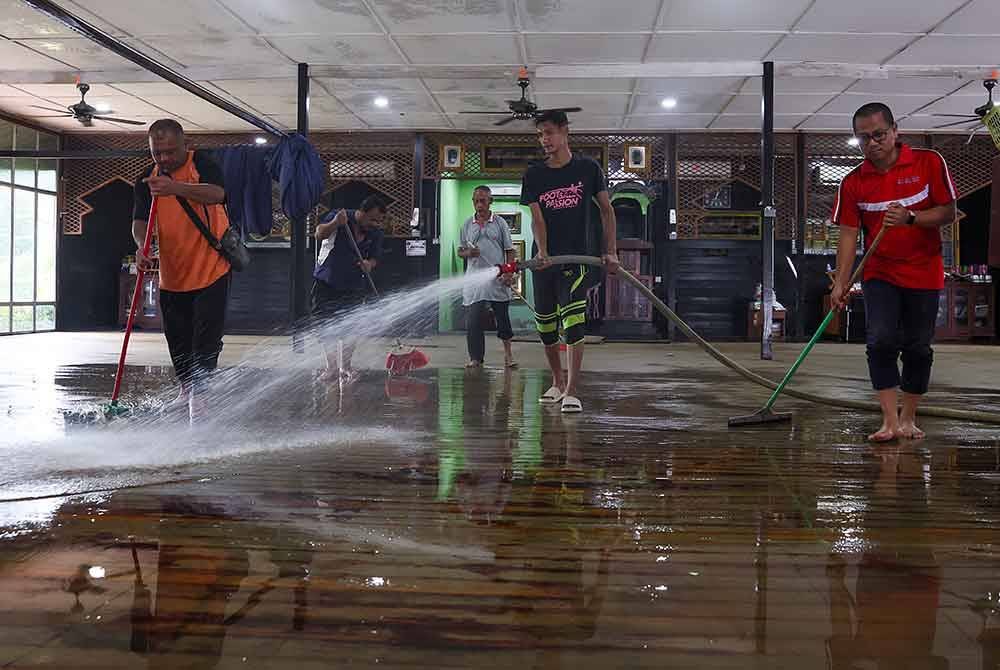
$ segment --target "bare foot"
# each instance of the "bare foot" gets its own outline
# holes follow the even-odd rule
[[[465,367],[470,369],[483,367],[482,366],[482,362],[472,360],[467,363]]]
[[[512,358],[508,358],[505,362],[505,366],[510,369],[514,369],[518,368],[518,364]]]
[[[901,419],[897,434],[901,437],[909,439],[923,439],[926,433],[917,427],[914,420],[909,420]]]
[[[868,440],[872,442],[880,443],[892,441],[898,437],[897,433],[898,428],[889,427],[884,423],[878,431],[869,435]]]

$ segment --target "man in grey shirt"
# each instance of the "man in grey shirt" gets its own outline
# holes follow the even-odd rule
[[[462,227],[458,255],[467,260],[467,273],[489,268],[516,260],[509,227],[502,218],[493,214],[490,208],[493,200],[491,190],[484,185],[476,188],[473,193],[475,215],[467,220]],[[492,308],[497,326],[497,336],[503,343],[505,354],[505,365],[510,368],[517,367],[512,355],[511,342],[513,335],[509,314],[511,291],[509,287],[511,275],[504,275],[489,283],[476,286],[466,286],[463,291],[463,304],[467,309],[467,338],[469,357],[468,367],[482,367],[485,354],[485,340],[483,325],[486,310]]]

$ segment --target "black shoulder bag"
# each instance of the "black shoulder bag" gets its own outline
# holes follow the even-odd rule
[[[220,239],[217,239],[184,197],[176,196],[177,200],[195,225],[206,239],[211,247],[229,262],[233,270],[238,272],[244,270],[251,262],[250,253],[237,232],[232,226],[228,227]],[[206,209],[206,218],[210,220]]]

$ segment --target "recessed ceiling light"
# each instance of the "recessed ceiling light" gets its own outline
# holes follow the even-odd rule
[[[847,142],[850,146],[855,147],[859,146],[860,144],[860,140],[856,137],[851,137]]]
[[[374,99],[373,102],[374,105],[379,108],[385,108],[390,104],[387,98],[383,96],[379,96]]]
[[[662,108],[667,109],[671,109],[675,108],[677,104],[677,99],[670,97],[663,99],[660,104]]]
[[[267,144],[268,140],[264,137],[260,137],[258,136],[254,140],[257,145],[262,145]]]
[[[96,110],[101,113],[106,113],[111,111],[111,104],[100,102],[95,105]]]

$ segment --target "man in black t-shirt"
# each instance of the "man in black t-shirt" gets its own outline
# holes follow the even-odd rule
[[[564,112],[548,111],[536,117],[536,129],[547,160],[529,167],[523,178],[521,204],[530,206],[532,214],[532,229],[537,249],[537,257],[543,261],[543,269],[535,272],[533,278],[536,320],[553,378],[552,385],[539,400],[544,404],[561,403],[562,413],[582,412],[582,404],[576,396],[583,357],[587,299],[587,292],[600,281],[602,272],[598,269],[581,265],[548,265],[548,258],[561,255],[589,255],[588,235],[591,201],[595,198],[600,210],[605,248],[603,258],[605,268],[612,274],[617,272],[616,223],[603,171],[595,161],[587,157],[573,155],[569,147],[568,120]],[[558,331],[561,324],[569,351],[568,376],[564,376],[558,344]]]

